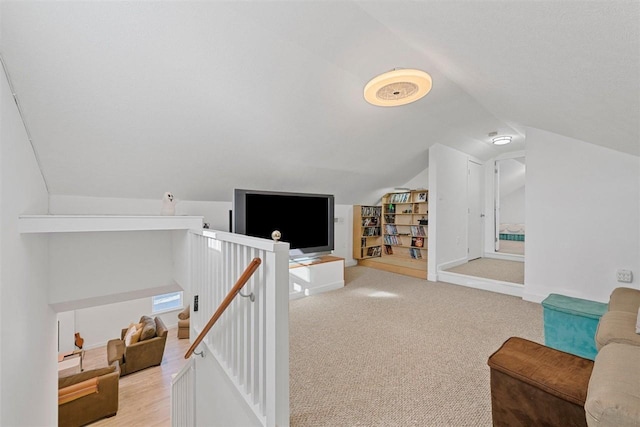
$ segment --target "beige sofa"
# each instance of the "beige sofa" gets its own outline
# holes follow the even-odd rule
[[[150,367],[160,365],[162,361],[167,338],[168,331],[164,323],[158,316],[153,321],[155,324],[155,331],[153,336],[139,341],[128,346],[125,345],[125,338],[128,328],[122,329],[121,335],[121,339],[110,340],[107,344],[107,353],[108,365],[118,361],[121,376],[125,375]],[[144,315],[139,321],[143,323],[144,318],[151,319]]]
[[[608,310],[600,320],[595,338],[598,351],[588,386],[585,409],[588,427],[613,427],[640,426],[640,334],[636,334],[636,326],[640,304],[640,290],[629,288],[617,288],[611,294]]]
[[[74,427],[88,424],[106,417],[115,416],[118,410],[119,386],[119,375],[117,364],[108,367],[86,371],[58,379],[58,426],[63,427]]]
[[[509,338],[488,360],[491,371],[491,389],[493,426],[537,426],[640,427],[640,334],[635,333],[640,303],[640,290],[628,288],[617,288],[611,294],[607,313],[600,318],[595,338],[598,353],[593,361],[516,337]]]

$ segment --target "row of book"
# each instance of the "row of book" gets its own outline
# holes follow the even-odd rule
[[[379,217],[381,214],[381,207],[369,206],[362,206],[361,208],[361,212],[362,216],[375,216]]]
[[[409,201],[411,193],[395,193],[390,195],[389,200],[390,203],[405,203]]]
[[[379,246],[375,246],[377,247],[371,247],[367,248],[366,255],[366,256],[377,257],[381,256],[381,254],[382,248]]]
[[[392,235],[406,235],[426,237],[426,229],[422,226],[418,226],[414,225],[410,226],[410,233],[398,233],[398,229],[396,224],[385,224],[385,234]]]
[[[367,217],[362,219],[362,226],[365,227],[373,227],[378,226],[380,217]]]
[[[418,226],[412,225],[411,228],[411,234],[414,236],[426,236],[426,232],[423,226]]]
[[[378,227],[368,227],[362,229],[362,235],[366,237],[376,236],[380,236],[380,228]]]
[[[423,257],[420,249],[416,249],[413,248],[409,249],[409,254],[412,259],[422,259]],[[392,255],[394,254],[392,245],[385,245],[384,248],[384,253],[387,255]]]
[[[385,235],[384,238],[384,243],[388,245],[400,245],[402,244],[400,239],[398,239],[398,237],[394,235]]]

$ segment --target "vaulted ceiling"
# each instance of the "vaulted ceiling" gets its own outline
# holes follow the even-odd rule
[[[439,142],[483,159],[525,147],[524,127],[531,126],[640,156],[640,3],[636,1],[553,1],[237,2],[100,2],[2,2],[0,50],[32,138],[32,143],[51,194],[109,197],[158,198],[168,189],[184,200],[231,200],[233,188],[245,188],[332,193],[341,204],[372,202],[387,189],[405,183],[428,166],[428,147]],[[431,73],[434,82],[431,93],[417,102],[396,108],[375,107],[364,102],[362,91],[369,78],[395,68],[418,68]],[[490,145],[489,131],[514,136],[514,144],[500,148]]]

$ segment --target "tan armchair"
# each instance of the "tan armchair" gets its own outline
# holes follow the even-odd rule
[[[107,345],[107,352],[108,364],[118,361],[121,375],[122,376],[153,366],[161,365],[164,352],[168,331],[162,320],[158,317],[154,318],[156,332],[155,336],[137,342],[128,346],[125,345],[125,338],[128,328],[122,329],[121,339],[110,340]]]
[[[119,375],[117,364],[108,367],[86,371],[58,379],[58,426],[63,427],[71,427],[82,426],[104,418],[116,415],[118,409]]]
[[[178,328],[177,335],[178,339],[188,339],[190,336],[190,304],[185,309],[178,314]]]

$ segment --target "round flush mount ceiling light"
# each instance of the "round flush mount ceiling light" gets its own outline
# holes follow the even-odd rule
[[[364,99],[371,104],[378,106],[395,106],[404,105],[418,100],[426,95],[432,89],[432,79],[430,75],[423,71],[415,69],[393,69],[395,70],[378,75],[368,82],[364,89]]]
[[[496,145],[503,145],[508,144],[512,141],[512,137],[510,136],[500,136],[492,139],[493,144]]]

